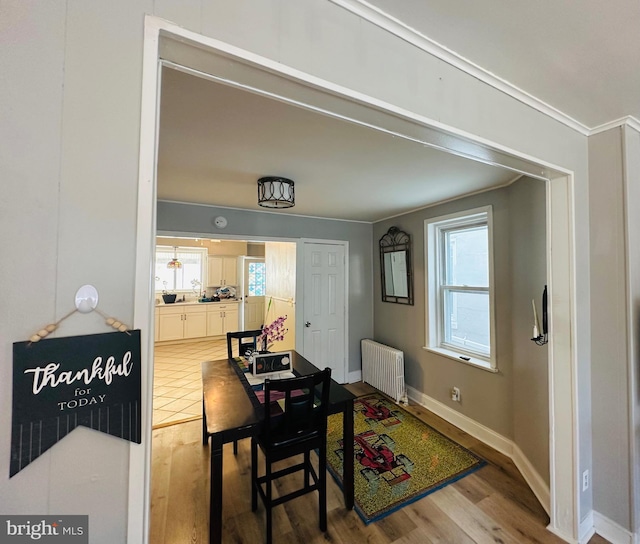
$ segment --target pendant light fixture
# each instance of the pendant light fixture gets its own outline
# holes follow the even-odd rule
[[[268,176],[258,179],[258,204],[263,207],[281,209],[295,206],[294,182],[287,178],[272,176]]]
[[[171,261],[168,261],[167,266],[168,269],[178,269],[182,268],[182,262],[178,260],[177,255],[177,246],[174,246],[174,259],[173,257]]]

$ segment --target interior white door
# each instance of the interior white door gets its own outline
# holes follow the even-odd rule
[[[242,303],[243,307],[243,321],[242,330],[254,330],[260,328],[264,321],[264,294],[265,284],[264,280],[265,270],[265,263],[263,259],[253,259],[245,258],[243,264],[243,299]]]
[[[338,383],[346,383],[345,322],[345,249],[344,245],[304,242],[304,276],[303,355],[317,367],[321,369],[329,366],[332,370],[332,376]]]

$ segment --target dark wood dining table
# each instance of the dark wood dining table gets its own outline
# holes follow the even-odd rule
[[[202,362],[203,404],[203,444],[210,443],[210,543],[220,544],[222,540],[222,503],[223,445],[241,439],[256,435],[261,429],[263,422],[263,411],[251,395],[255,396],[242,372],[238,370],[238,361],[233,358]],[[354,453],[353,400],[355,396],[340,384],[331,380],[329,414],[343,413],[344,444],[343,493],[346,508],[350,510],[354,504]],[[292,355],[293,371],[299,375],[307,375],[319,371],[316,367],[301,355],[293,350]]]

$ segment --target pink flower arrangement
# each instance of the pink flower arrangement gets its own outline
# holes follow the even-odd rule
[[[279,317],[267,326],[263,326],[262,333],[258,338],[258,342],[261,343],[264,351],[268,350],[272,347],[274,342],[284,340],[284,336],[289,330],[285,328],[284,323],[287,318],[287,314]]]

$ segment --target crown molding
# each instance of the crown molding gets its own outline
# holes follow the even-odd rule
[[[388,14],[364,0],[330,0],[331,2],[428,53],[481,81],[546,115],[583,135],[588,136],[591,131],[587,126],[534,96],[492,73],[441,44],[435,41],[396,18]]]
[[[632,116],[627,116],[595,127],[589,131],[589,136],[593,135],[613,129],[619,127],[627,126],[634,129],[640,133],[640,120]]]

